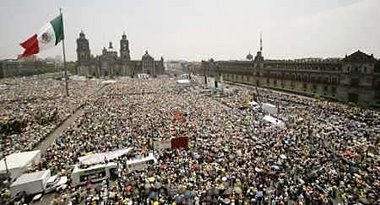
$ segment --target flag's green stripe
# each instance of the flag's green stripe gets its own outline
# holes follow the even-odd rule
[[[63,22],[62,15],[60,15],[58,16],[54,19],[51,21],[50,22],[54,30],[56,39],[55,44],[56,45],[62,40],[64,39],[64,37]]]

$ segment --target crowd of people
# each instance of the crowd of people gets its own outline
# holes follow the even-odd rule
[[[124,79],[106,86],[98,96],[88,99],[83,112],[44,154],[40,163],[33,168],[36,170],[49,169],[54,173],[70,176],[72,166],[79,163],[78,158],[89,153],[105,152],[132,146],[139,157],[153,152],[159,161],[145,170],[129,171],[123,158],[118,158],[118,178],[89,186],[70,186],[65,192],[55,194],[53,204],[137,204],[313,204],[380,204],[380,162],[379,155],[380,117],[378,112],[371,110],[260,89],[232,86],[233,92],[227,96],[210,94],[205,92],[202,84],[180,85],[173,78],[156,78],[154,79]],[[279,114],[275,116],[285,122],[286,126],[282,128],[264,120],[265,111],[258,107],[253,108],[247,104],[254,100],[260,103],[271,103],[279,106]],[[190,140],[188,148],[172,149],[155,149],[152,141],[165,141],[177,137],[186,137]]]
[[[65,97],[64,87],[63,81],[48,77],[36,76],[31,77],[17,78],[6,78],[0,80],[0,128],[1,150],[5,155],[10,154],[16,151],[25,151],[34,149],[47,135],[53,129],[62,122],[80,105],[85,101],[88,94],[94,92],[100,86],[99,82],[90,80],[82,81],[70,80],[70,97]]]

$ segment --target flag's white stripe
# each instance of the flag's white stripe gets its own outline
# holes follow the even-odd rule
[[[48,23],[42,27],[37,35],[38,42],[39,46],[39,50],[41,53],[41,51],[51,47],[55,46],[56,39],[54,30],[50,22]]]

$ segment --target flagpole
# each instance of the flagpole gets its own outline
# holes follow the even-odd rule
[[[68,81],[67,70],[66,63],[65,46],[65,36],[62,40],[63,57],[64,74],[65,82],[65,92],[67,98],[69,96],[68,85]],[[63,23],[63,19],[62,8],[60,8],[59,11],[60,11],[60,15],[62,15],[62,25]],[[64,33],[64,28],[63,31]]]

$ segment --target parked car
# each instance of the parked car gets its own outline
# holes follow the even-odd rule
[[[45,193],[49,193],[54,191],[58,191],[64,189],[65,189],[68,179],[66,176],[53,175],[55,176],[52,176],[48,179],[45,190]]]

